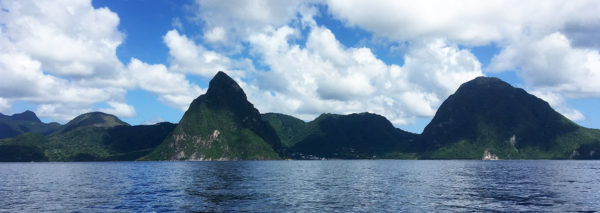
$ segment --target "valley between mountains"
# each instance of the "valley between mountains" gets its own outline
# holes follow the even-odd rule
[[[273,113],[261,114],[247,98],[241,87],[224,72],[220,72],[210,81],[208,91],[192,102],[178,124],[164,122],[151,125],[131,126],[113,115],[97,112],[83,114],[63,125],[56,123],[42,123],[34,112],[28,111],[10,116],[0,114],[0,161],[122,161],[145,160],[267,160],[290,159],[549,159],[600,159],[600,130],[582,127],[557,112],[546,102],[497,78],[479,77],[465,83],[441,105],[432,120],[419,135],[396,128],[383,116],[367,112],[346,115],[324,114],[309,122],[285,114]]]

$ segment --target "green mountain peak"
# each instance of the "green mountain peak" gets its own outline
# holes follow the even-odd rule
[[[218,72],[210,82],[209,87],[206,94],[200,96],[193,101],[175,129],[155,151],[144,159],[169,160],[230,160],[253,159],[277,159],[281,150],[281,143],[274,129],[266,122],[262,120],[259,112],[247,99],[245,94],[239,85],[224,72]]]
[[[28,121],[34,122],[41,123],[41,121],[34,112],[27,110],[21,113],[11,115],[11,120]]]
[[[551,108],[547,102],[528,93],[522,89],[513,87],[499,78],[479,77],[461,85],[456,92],[442,103],[431,122],[426,126],[422,134],[422,149],[427,150],[434,150],[429,158],[467,158],[474,159],[481,158],[482,154],[486,149],[504,159],[509,158],[566,158],[580,143],[584,143],[589,139],[566,139],[568,135],[575,134],[584,129]]]
[[[51,134],[59,128],[60,128],[60,124],[56,123],[51,123],[47,124],[42,122],[41,121],[34,112],[28,110],[21,113],[17,113],[10,116],[4,115],[0,113],[0,139],[5,138],[9,138],[14,137],[21,134],[29,132],[34,132],[45,135]]]
[[[91,113],[86,113],[78,116],[73,119],[63,126],[57,133],[62,133],[66,132],[82,127],[92,126],[95,127],[104,127],[108,128],[122,125],[129,126],[126,122],[124,122],[115,116],[110,114],[108,114],[101,112],[89,112]]]

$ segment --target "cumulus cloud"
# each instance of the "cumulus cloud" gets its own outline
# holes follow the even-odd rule
[[[396,124],[410,124],[418,117],[432,117],[441,101],[457,89],[460,84],[482,74],[480,62],[467,50],[462,50],[454,45],[448,45],[442,40],[433,40],[412,46],[406,56],[404,65],[387,64],[376,57],[369,48],[347,48],[338,41],[328,28],[315,26],[311,28],[304,48],[291,42],[298,29],[285,26],[266,33],[255,33],[248,39],[253,53],[258,55],[266,65],[270,68],[257,83],[258,87],[250,85],[245,88],[250,91],[250,96],[261,110],[288,113],[310,120],[322,112],[348,113],[368,111],[384,115]],[[258,88],[271,92],[260,92]]]
[[[118,30],[119,16],[106,8],[93,8],[90,1],[62,1],[0,1],[0,45],[2,49],[0,55],[0,111],[10,111],[10,103],[16,100],[28,101],[37,107],[36,114],[57,121],[65,122],[82,113],[98,110],[124,117],[136,116],[135,108],[127,103],[125,96],[129,89],[143,89],[157,94],[160,101],[178,109],[185,110],[193,98],[202,93],[202,89],[188,82],[184,74],[171,72],[163,65],[149,65],[133,58],[126,68],[116,57],[116,49],[122,42],[125,36]],[[182,56],[177,58],[182,65],[175,64],[175,70],[187,68],[197,64],[185,64],[189,53],[181,45],[187,45],[185,38],[174,31],[166,37],[173,38],[173,51]],[[107,104],[108,108],[95,108],[96,104]],[[211,61],[212,54],[199,56]]]
[[[548,101],[557,109],[572,118],[583,119],[582,114],[574,109],[568,109],[566,99],[588,97],[600,97],[600,65],[600,58],[598,52],[600,32],[600,12],[600,1],[548,1],[544,2],[508,0],[498,1],[464,1],[454,2],[433,0],[414,2],[396,1],[392,2],[380,0],[372,1],[352,1],[328,0],[327,4],[330,12],[349,26],[356,26],[371,32],[376,36],[398,41],[407,41],[412,42],[440,38],[463,45],[472,46],[486,45],[492,43],[501,48],[500,53],[494,57],[491,64],[486,70],[491,72],[514,71],[524,80],[526,89],[541,94],[553,94],[554,99],[559,101]],[[552,96],[544,95],[547,99]]]
[[[500,53],[493,58],[489,69],[499,72],[510,70],[516,70],[520,77],[524,79],[527,85],[538,88],[562,93],[570,97],[600,97],[600,58],[600,54],[597,50],[585,48],[577,48],[572,46],[570,40],[560,32],[556,32],[548,35],[540,39],[533,38],[525,39],[507,46],[502,49]]]
[[[22,100],[40,104],[37,111],[40,116],[53,118],[62,121],[72,118],[82,109],[88,108],[95,103],[112,99],[122,100],[126,91],[122,88],[108,87],[100,88],[81,85],[77,82],[73,82],[47,74],[42,71],[42,63],[33,59],[27,55],[19,53],[5,54],[0,54],[0,87],[0,96],[9,100]],[[52,110],[62,109],[65,114],[52,111]]]
[[[92,111],[94,103],[109,101],[116,103],[123,103],[126,91],[122,75],[123,67],[116,55],[116,47],[123,41],[123,36],[117,29],[119,21],[118,16],[106,8],[94,9],[89,1],[1,1],[2,11],[0,17],[0,46],[4,47],[0,55],[0,97],[8,101],[15,100],[28,101],[37,105],[37,113],[41,116],[60,121],[66,121],[83,112]],[[133,114],[129,112],[124,115]]]
[[[581,30],[591,20],[600,21],[600,15],[597,11],[600,6],[600,2],[594,1],[548,1],[543,3],[532,1],[504,0],[480,1],[475,0],[459,1],[428,0],[415,2],[411,1],[388,1],[382,0],[356,1],[330,0],[326,2],[331,13],[351,26],[357,26],[375,33],[376,35],[404,41],[443,37],[464,44],[479,45],[491,42],[500,42],[525,34],[545,33],[550,31],[563,30],[586,32]]]
[[[96,75],[110,75],[119,70],[119,62],[115,54],[116,47],[122,43],[123,36],[117,29],[120,17],[106,8],[94,9],[89,1],[2,1],[1,6],[4,10],[0,15],[0,22],[3,27],[1,36],[10,41],[2,45],[4,50],[25,52],[30,56],[44,65],[44,71],[62,76],[79,77],[84,77]]]
[[[245,39],[247,35],[258,30],[262,30],[266,27],[278,27],[286,25],[295,18],[299,8],[303,3],[299,0],[288,1],[268,0],[238,1],[202,0],[196,0],[197,10],[197,18],[203,22],[204,30],[204,36],[208,42],[225,44],[229,46],[236,46],[241,49],[238,42]]]
[[[389,118],[394,124],[411,124],[418,117],[431,117],[441,102],[462,83],[482,74],[481,65],[470,52],[442,39],[423,39],[410,46],[403,65],[387,64],[376,56],[371,49],[365,47],[349,48],[340,43],[329,29],[318,24],[313,17],[318,15],[318,9],[306,2],[295,1],[289,4],[269,1],[248,1],[236,4],[220,1],[198,1],[198,16],[204,25],[204,40],[209,43],[226,42],[232,45],[249,47],[255,63],[261,64],[263,70],[245,69],[239,65],[237,69],[257,77],[240,82],[252,102],[262,111],[282,112],[294,115],[304,119],[312,119],[323,112],[348,113],[368,111],[381,114]],[[184,36],[172,31],[164,39],[168,45],[170,40],[181,40],[185,47],[192,47],[198,51],[186,55],[193,55],[194,61],[202,61],[202,52],[211,52]],[[173,61],[185,58],[183,54],[176,53],[177,45],[169,45]],[[304,42],[301,30],[307,30],[308,34]],[[223,67],[231,69],[231,63],[220,63]]]
[[[116,49],[126,37],[118,30],[119,17],[107,8],[93,8],[90,1],[1,1],[0,24],[0,112],[10,111],[10,104],[19,99],[37,104],[37,114],[63,122],[86,111],[101,110],[124,116],[136,116],[135,109],[125,101],[126,90],[141,89],[154,93],[162,103],[183,110],[204,90],[186,79],[187,73],[209,78],[220,70],[228,71],[246,91],[250,99],[262,111],[284,112],[309,120],[323,112],[346,113],[368,111],[384,115],[395,124],[411,124],[418,117],[432,117],[441,102],[462,83],[483,74],[480,63],[468,48],[492,43],[501,49],[486,70],[490,72],[516,71],[524,81],[527,89],[542,97],[564,114],[573,119],[583,119],[584,115],[566,105],[568,98],[599,97],[600,55],[597,50],[599,33],[600,1],[550,1],[543,4],[531,1],[466,1],[458,2],[437,1],[401,2],[379,1],[345,1],[331,0],[326,2],[261,0],[236,2],[209,0],[196,1],[196,17],[202,29],[201,35],[185,35],[180,20],[172,20],[175,29],[164,33],[163,41],[169,50],[169,65],[145,63],[133,57],[126,65],[116,58]],[[331,30],[317,22],[314,17],[320,15],[316,4],[324,4],[333,17],[351,26],[370,32],[375,39],[382,38],[403,44],[403,64],[386,63],[370,47],[342,45]],[[97,103],[109,105],[104,109],[94,109]]]
[[[136,113],[135,109],[131,106],[125,103],[121,103],[113,101],[110,101],[106,103],[111,107],[107,108],[100,109],[97,111],[100,111],[118,116],[128,117],[132,117],[136,115]]]
[[[37,105],[35,111],[38,116],[51,118],[54,121],[62,122],[66,122],[81,114],[89,112],[94,111],[93,107],[90,105],[73,104],[65,102],[59,103],[53,103],[49,104],[41,103]]]
[[[499,72],[515,70],[520,77],[525,81],[527,87],[535,91],[535,94],[547,101],[558,111],[567,117],[573,120],[581,120],[585,119],[582,113],[574,109],[568,107],[565,98],[579,98],[600,97],[600,54],[597,50],[580,47],[573,47],[570,40],[563,34],[559,32],[555,32],[540,39],[534,38],[524,38],[503,48],[500,53],[493,58],[490,67],[491,71]]]
[[[229,58],[213,51],[210,51],[198,44],[198,46],[184,35],[179,34],[178,30],[171,30],[165,35],[163,39],[169,50],[171,56],[170,69],[175,71],[191,73],[207,76],[213,76],[218,70],[225,70],[225,68],[229,67],[230,62]]]
[[[184,74],[171,72],[162,64],[149,65],[137,59],[133,58],[128,65],[128,69],[130,77],[137,88],[149,91],[159,96],[159,100],[166,104],[184,111],[187,109],[192,100],[204,92],[200,87],[191,83],[186,79]]]
[[[11,105],[8,101],[8,100],[1,98],[0,99],[0,113],[6,114],[7,115],[11,113],[10,105]]]
[[[575,121],[585,120],[585,116],[579,111],[575,109],[569,107],[566,103],[562,95],[553,92],[543,91],[533,91],[532,93],[536,96],[544,100],[550,104],[554,109],[568,118]]]

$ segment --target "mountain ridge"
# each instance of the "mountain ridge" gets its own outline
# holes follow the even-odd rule
[[[292,116],[278,113],[260,114],[237,83],[223,72],[218,72],[210,82],[207,92],[194,100],[178,124],[163,123],[152,125],[131,126],[115,116],[99,112],[84,113],[46,135],[30,131],[13,138],[0,140],[0,153],[6,153],[0,160],[72,161],[87,160],[255,160],[291,158],[296,159],[312,159],[331,158],[354,159],[388,158],[397,159],[480,159],[491,156],[503,159],[600,159],[600,130],[582,127],[557,112],[546,102],[520,88],[516,88],[498,78],[480,77],[464,83],[441,104],[432,120],[419,135],[395,127],[383,116],[367,112],[342,115],[323,113],[312,121],[306,122]],[[16,116],[23,123],[42,123],[33,112],[27,111]],[[4,128],[1,121],[13,118],[0,114],[0,133]]]
[[[27,132],[35,132],[41,134],[47,135],[52,133],[56,131],[61,125],[55,122],[49,123],[43,123],[37,116],[34,112],[28,110],[8,116],[0,113],[0,139],[7,138],[11,138]]]

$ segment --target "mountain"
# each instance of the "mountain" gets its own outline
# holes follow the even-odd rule
[[[40,123],[41,121],[34,112],[27,110],[22,113],[13,114],[12,116],[5,116],[0,114],[0,116],[3,116],[10,120],[15,121],[24,121],[35,122]]]
[[[600,131],[584,128],[579,126],[551,108],[549,104],[519,88],[515,88],[497,78],[479,77],[461,85],[455,93],[442,103],[431,122],[424,129],[419,147],[424,153],[423,158],[480,159],[485,151],[504,159],[568,159],[580,145],[594,143],[600,139]]]
[[[165,122],[152,125],[146,125],[130,126],[113,115],[103,113],[93,112],[81,115],[69,122],[58,132],[47,136],[33,132],[24,133],[16,137],[0,140],[0,162],[5,161],[96,161],[119,160],[135,160],[149,153],[156,148],[177,125]]]
[[[95,127],[112,127],[124,125],[125,127],[130,125],[122,121],[118,118],[116,116],[100,112],[89,112],[91,113],[86,113],[78,116],[73,119],[66,124],[55,133],[64,133],[82,127],[92,126]]]
[[[42,122],[36,115],[34,112],[27,110],[27,111],[9,116],[0,114],[0,139],[14,137],[21,134],[28,132],[35,132],[41,134],[47,135],[52,133],[61,127],[61,125],[57,123],[51,123],[47,124]]]
[[[274,129],[266,122],[262,120],[259,112],[247,99],[246,95],[238,84],[223,72],[218,72],[210,82],[206,94],[200,96],[193,101],[175,129],[156,150],[143,159],[150,160],[211,160],[242,159],[279,159],[279,155],[282,151],[281,143]]]
[[[394,127],[385,117],[370,113],[362,113],[345,115],[323,114],[309,123],[288,115],[273,113],[260,114],[248,100],[245,94],[236,82],[224,73],[220,71],[210,82],[207,92],[194,100],[178,124],[162,123],[147,125],[131,126],[113,115],[97,112],[88,113],[78,116],[64,125],[42,123],[33,112],[28,111],[10,116],[0,114],[0,133],[11,133],[12,138],[0,139],[0,161],[95,161],[118,160],[224,160],[293,158],[298,159],[338,158],[345,159],[395,158],[400,159],[594,159],[600,159],[600,130],[581,127],[551,108],[549,104],[522,89],[513,87],[497,78],[479,77],[460,86],[457,91],[442,103],[432,120],[420,135],[407,132]]]
[[[296,118],[282,114],[272,113],[263,115],[263,119],[267,120],[274,128],[282,139],[282,143],[290,147],[290,154],[295,158],[338,158],[349,159],[372,158],[415,158],[415,155],[408,152],[410,148],[416,141],[418,135],[407,132],[396,128],[384,117],[376,114],[368,113],[362,113],[346,115],[327,114],[323,114],[311,122],[306,123]]]

